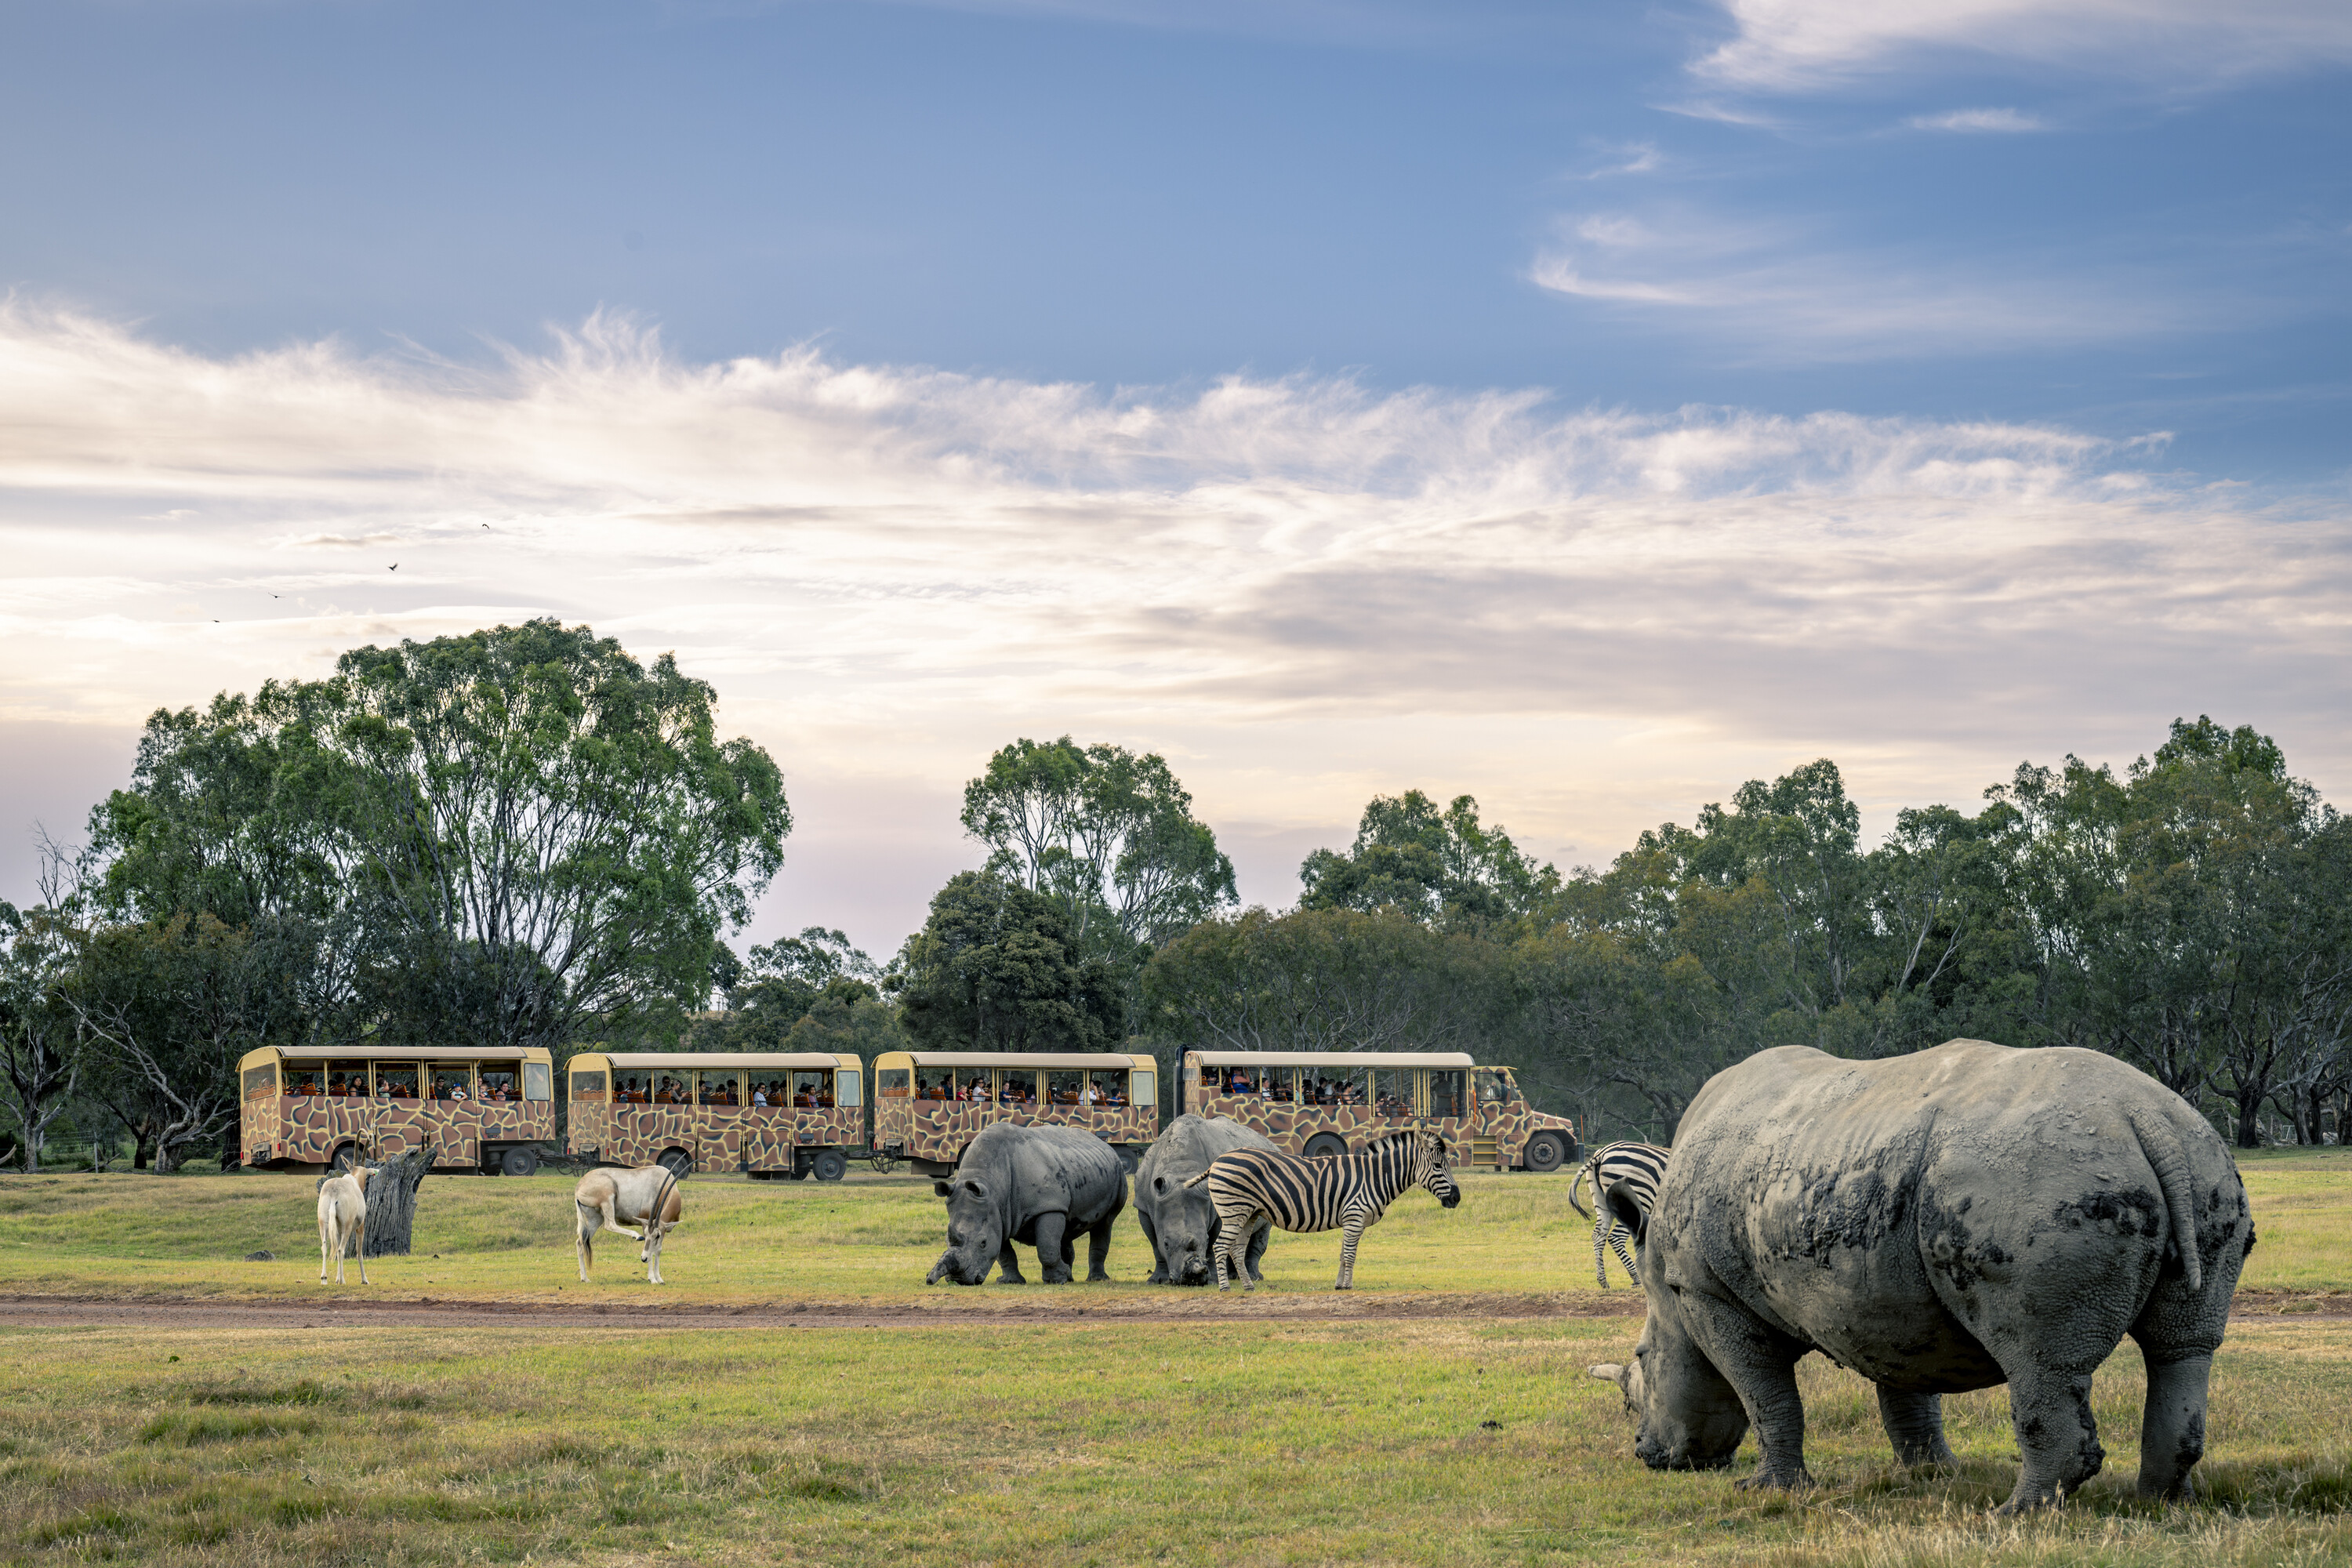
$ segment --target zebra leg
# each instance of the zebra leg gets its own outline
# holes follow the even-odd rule
[[[1350,1211],[1342,1221],[1343,1238],[1340,1270],[1335,1287],[1336,1291],[1352,1289],[1352,1274],[1358,1245],[1364,1227],[1364,1217],[1360,1211]]]
[[[1640,1286],[1640,1278],[1635,1258],[1629,1253],[1625,1242],[1625,1234],[1622,1227],[1613,1227],[1611,1237],[1612,1247],[1636,1289]]]
[[[1605,1240],[1612,1223],[1604,1206],[1596,1217],[1593,1230],[1592,1242],[1597,1280],[1601,1289],[1607,1289]]]

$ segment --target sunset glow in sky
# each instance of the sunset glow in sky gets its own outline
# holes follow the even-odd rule
[[[2179,714],[2260,725],[2334,798],[2352,788],[2352,9],[2319,3],[1734,0],[1726,6],[1145,3],[410,5],[120,0],[18,15],[0,69],[0,898],[29,898],[35,822],[66,837],[128,767],[146,712],[328,668],[345,647],[552,614],[681,661],[784,766],[798,824],[751,940],[820,921],[887,955],[973,849],[955,825],[962,782],[1015,735],[1115,741],[1167,754],[1260,903],[1287,903],[1307,849],[1344,843],[1373,792],[1471,793],[1538,857],[1603,863],[1641,829],[1819,755],[1838,759],[1875,830],[1902,805],[1973,802],[2022,759],[2130,761]]]

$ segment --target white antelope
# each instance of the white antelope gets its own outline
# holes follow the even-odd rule
[[[661,1284],[660,1256],[664,1236],[682,1218],[682,1201],[676,1174],[662,1164],[653,1164],[626,1169],[595,1169],[583,1177],[575,1188],[576,1252],[582,1282],[588,1281],[595,1236],[605,1229],[642,1242],[641,1261],[648,1267],[648,1283]],[[630,1222],[643,1226],[642,1232],[625,1228]]]
[[[366,1273],[364,1241],[366,1219],[365,1186],[373,1171],[364,1165],[330,1176],[319,1187],[317,1211],[321,1253],[320,1283],[327,1282],[329,1259],[332,1258],[335,1284],[344,1284],[343,1262],[347,1245],[358,1255],[362,1283],[372,1283]]]

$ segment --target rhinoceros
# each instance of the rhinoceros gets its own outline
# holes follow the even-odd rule
[[[995,1123],[972,1139],[950,1178],[935,1182],[935,1191],[948,1201],[948,1246],[926,1279],[974,1286],[985,1283],[991,1263],[1000,1263],[1002,1282],[1024,1284],[1013,1247],[1015,1242],[1034,1246],[1045,1283],[1067,1283],[1072,1278],[1076,1241],[1090,1236],[1088,1280],[1108,1280],[1105,1266],[1115,1220],[1125,1207],[1127,1188],[1125,1164],[1112,1149],[1088,1132],[1069,1128]]]
[[[1145,1154],[1135,1177],[1134,1204],[1139,1221],[1154,1251],[1155,1268],[1148,1282],[1202,1287],[1213,1280],[1213,1243],[1219,1233],[1218,1215],[1204,1186],[1189,1190],[1183,1184],[1220,1155],[1240,1148],[1272,1149],[1277,1147],[1262,1134],[1238,1121],[1186,1114],[1176,1119]],[[1272,1231],[1270,1222],[1261,1225],[1249,1240],[1244,1262],[1251,1280],[1263,1280],[1260,1264]]]
[[[1874,1383],[1884,1427],[1904,1463],[1949,1463],[1939,1396],[2007,1383],[2022,1468],[2003,1513],[2054,1502],[2095,1477],[2105,1460],[2089,1401],[2093,1373],[2128,1332],[2147,1366],[2138,1490],[2160,1499],[2181,1496],[2202,1453],[2209,1372],[2253,1229],[2238,1170],[2217,1134],[2180,1097],[2114,1058],[2074,1047],[2024,1050],[1964,1038],[1904,1058],[1855,1062],[1796,1046],[1766,1051],[1711,1079],[1685,1113],[1647,1224],[1628,1194],[1612,1194],[1612,1208],[1642,1237],[1647,1315],[1633,1364],[1591,1369],[1619,1384],[1640,1422],[1635,1454],[1654,1468],[1726,1468],[1752,1421],[1762,1459],[1742,1486],[1808,1485],[1795,1363],[1813,1349]]]

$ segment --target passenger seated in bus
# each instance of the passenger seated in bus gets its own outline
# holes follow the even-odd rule
[[[1290,1084],[1287,1075],[1279,1075],[1272,1080],[1266,1098],[1277,1103],[1290,1103],[1293,1097]]]
[[[685,1102],[682,1089],[678,1080],[673,1078],[665,1077],[654,1098],[654,1104],[677,1104]]]
[[[770,1103],[765,1084],[756,1082],[751,1086],[750,1104],[755,1108],[765,1108]]]
[[[1233,1070],[1228,1088],[1228,1092],[1237,1096],[1247,1096],[1253,1093],[1253,1085],[1245,1068],[1237,1068]]]

